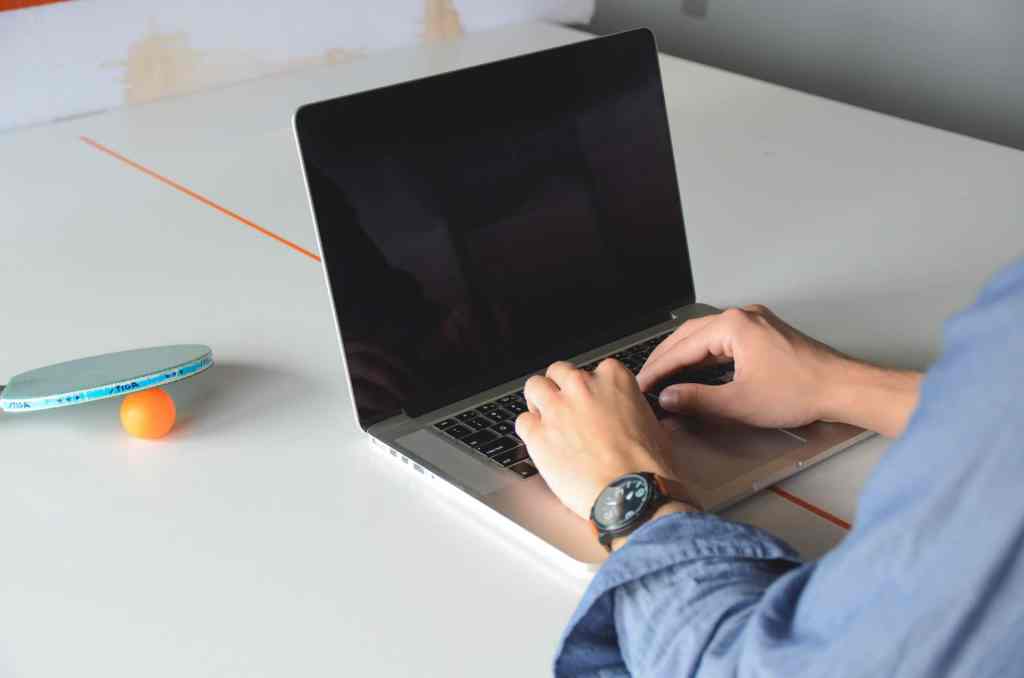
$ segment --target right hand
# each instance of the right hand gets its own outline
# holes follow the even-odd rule
[[[567,362],[556,362],[548,368],[546,376],[534,375],[525,383],[524,394],[530,411],[520,414],[515,422],[516,432],[523,439],[538,470],[554,494],[568,507],[585,520],[589,518],[591,508],[599,493],[613,480],[628,473],[651,472],[666,477],[673,475],[667,461],[671,445],[668,436],[639,390],[632,373],[616,360],[603,360],[592,373],[579,369]]]
[[[666,387],[659,395],[662,409],[675,413],[691,412],[713,414],[764,427],[797,427],[822,419],[835,418],[829,408],[833,385],[851,360],[827,346],[804,335],[784,322],[763,306],[752,305],[690,320],[682,324],[654,350],[637,376],[641,390],[646,391],[660,380],[685,367],[707,362],[734,360],[735,372],[733,381],[723,385],[678,384]]]

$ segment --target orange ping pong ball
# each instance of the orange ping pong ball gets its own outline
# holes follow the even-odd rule
[[[156,439],[165,436],[173,427],[176,417],[176,409],[172,398],[162,388],[151,388],[126,395],[123,399],[120,411],[120,418],[124,430],[132,436],[149,439]]]

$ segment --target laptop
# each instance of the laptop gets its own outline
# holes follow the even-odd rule
[[[522,390],[526,379],[561,358],[591,369],[603,357],[615,357],[636,373],[658,342],[684,321],[718,311],[696,300],[654,38],[648,30],[635,30],[303,106],[294,115],[294,126],[356,418],[368,436],[402,463],[510,526],[535,546],[566,563],[593,565],[607,557],[587,523],[567,510],[548,489],[514,430],[515,417],[526,408]],[[795,430],[754,429],[735,422],[689,417],[669,421],[676,465],[686,469],[681,491],[703,510],[717,511],[830,456],[870,434],[841,424],[817,423]],[[700,378],[728,380],[721,371]]]

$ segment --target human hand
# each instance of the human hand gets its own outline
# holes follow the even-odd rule
[[[752,305],[690,320],[684,323],[654,350],[637,376],[640,389],[646,391],[659,381],[685,367],[716,360],[733,360],[735,365],[734,381],[723,385],[678,384],[667,387],[660,394],[659,402],[663,409],[673,413],[692,412],[715,414],[763,427],[798,427],[820,419],[836,418],[832,409],[835,387],[846,367],[853,361],[820,342],[804,335],[784,322],[764,306]]]
[[[819,420],[837,421],[869,429],[891,437],[901,434],[918,402],[922,374],[912,371],[887,369],[850,358],[792,328],[764,306],[754,305],[686,321],[654,350],[637,377],[640,388],[646,391],[659,381],[684,367],[708,361],[734,360],[734,381],[723,385],[676,384],[663,390],[658,403],[669,412],[702,412],[733,418],[754,425],[768,427],[796,427]]]
[[[591,508],[599,493],[613,480],[628,473],[651,472],[671,478],[667,459],[670,443],[667,432],[661,427],[639,389],[633,375],[619,361],[608,359],[600,363],[593,373],[581,370],[566,362],[557,362],[550,366],[545,376],[533,376],[526,382],[524,393],[529,409],[516,419],[516,431],[526,444],[532,459],[552,491],[568,507],[582,518],[589,519]]]

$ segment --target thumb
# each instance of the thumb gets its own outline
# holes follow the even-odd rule
[[[725,416],[731,416],[737,408],[737,395],[734,382],[729,384],[711,386],[699,384],[678,384],[667,387],[659,393],[659,404],[665,410],[674,413],[692,412]]]

